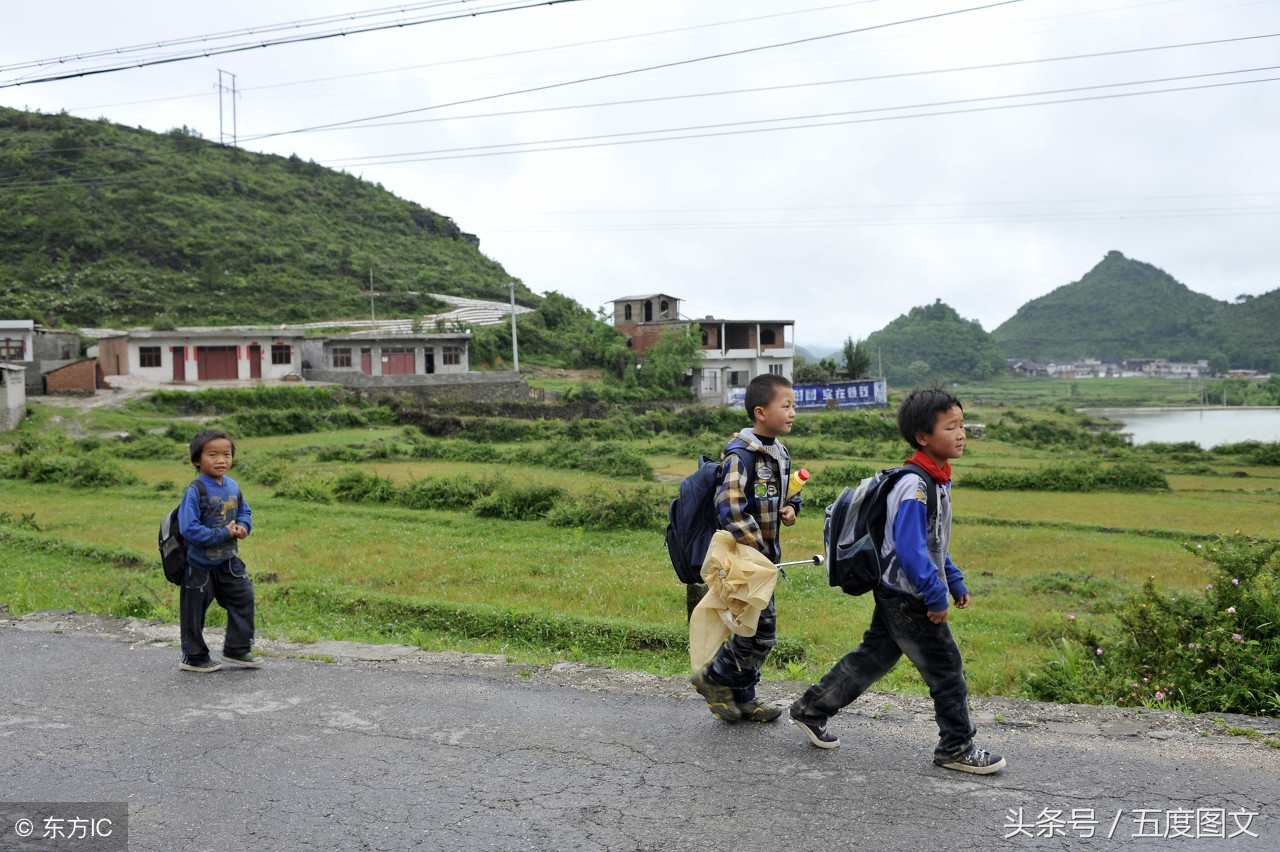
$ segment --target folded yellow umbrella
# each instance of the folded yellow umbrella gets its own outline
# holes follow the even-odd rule
[[[702,578],[708,585],[708,592],[694,610],[690,618],[690,656],[692,669],[696,671],[712,659],[729,635],[754,636],[760,614],[774,594],[779,568],[755,548],[738,544],[731,533],[720,529],[713,536],[702,567]]]

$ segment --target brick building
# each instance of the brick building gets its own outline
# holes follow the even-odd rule
[[[96,359],[84,359],[49,371],[44,377],[44,385],[45,393],[51,395],[91,395],[101,388],[111,387],[105,382],[101,366]]]
[[[771,373],[791,377],[794,366],[794,320],[725,320],[709,316],[699,319],[680,316],[678,298],[661,293],[648,295],[623,297],[614,301],[614,327],[627,339],[628,345],[641,361],[663,331],[669,328],[684,328],[695,323],[699,326],[703,359],[691,378],[691,386],[699,400],[708,404],[728,404],[739,400],[747,383],[756,375]]]

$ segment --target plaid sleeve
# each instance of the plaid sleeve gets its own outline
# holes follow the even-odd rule
[[[747,491],[749,472],[737,453],[729,453],[725,459],[721,482],[716,494],[715,504],[720,528],[729,531],[739,543],[762,550],[762,539],[760,527],[757,521],[749,512]]]

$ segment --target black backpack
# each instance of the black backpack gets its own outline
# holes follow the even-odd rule
[[[184,579],[187,562],[186,544],[179,530],[178,507],[174,507],[162,520],[159,529],[158,544],[165,577],[171,584],[180,585]],[[195,479],[188,488],[193,486],[197,489],[201,505],[207,498],[207,488],[201,480]]]
[[[702,583],[700,571],[712,536],[719,529],[715,506],[716,491],[721,479],[722,461],[701,454],[696,471],[681,481],[679,495],[669,504],[669,519],[665,539],[671,561],[677,577],[684,584]],[[754,462],[754,452],[743,446],[727,451],[736,454],[747,464]]]
[[[845,487],[834,503],[827,507],[823,534],[829,586],[840,587],[847,595],[862,595],[878,586],[884,569],[881,553],[883,547],[888,495],[902,474],[910,472],[918,474],[926,484],[928,522],[932,526],[937,512],[937,485],[932,476],[916,465],[909,465],[882,470],[864,479],[854,488]]]

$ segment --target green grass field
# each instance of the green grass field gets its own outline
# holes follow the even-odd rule
[[[688,670],[683,587],[673,577],[659,529],[605,532],[553,527],[546,522],[482,519],[464,511],[415,510],[391,505],[304,502],[273,496],[274,488],[240,478],[256,524],[241,552],[258,586],[258,632],[306,641],[327,638],[393,642],[494,653],[530,663],[569,659],[670,674]],[[1076,631],[1103,627],[1111,617],[1107,604],[1122,599],[1151,575],[1170,591],[1191,592],[1203,586],[1204,569],[1181,542],[1234,531],[1280,539],[1280,469],[1255,469],[1245,478],[1231,475],[1239,466],[1214,461],[1208,474],[1170,476],[1171,492],[1130,494],[983,491],[963,488],[965,468],[1040,466],[1061,460],[1055,451],[975,440],[957,467],[952,553],[975,595],[971,608],[953,613],[952,627],[964,652],[971,689],[978,694],[1022,695],[1021,673],[1044,657],[1049,640],[1063,633],[1072,614]],[[155,549],[157,523],[192,476],[179,451],[167,460],[117,460],[142,483],[105,489],[0,479],[0,599],[14,615],[54,607],[176,620],[177,589],[163,581]],[[363,463],[319,462],[314,449],[402,437],[400,427],[239,440],[239,459],[248,471],[256,460],[283,459],[292,475],[323,478],[354,470],[376,473],[402,485],[427,477],[505,475],[517,483],[557,485],[569,492],[650,489],[655,504],[675,496],[675,482],[640,483],[570,470],[400,458]],[[869,620],[871,602],[830,589],[822,569],[799,566],[777,587],[780,645],[765,676],[814,680],[858,641]],[[786,559],[805,558],[821,550],[822,510],[811,505],[783,536]],[[170,421],[97,411],[81,423],[91,431],[157,429]],[[656,471],[670,479],[692,472],[694,461],[665,453],[646,456]],[[75,414],[36,407],[36,417],[18,432],[63,429]],[[924,688],[913,668],[903,664],[890,675],[883,687],[918,692]],[[794,441],[794,462],[811,467],[818,484],[825,468],[854,458],[807,460],[801,450],[812,438]],[[883,443],[876,458],[855,458],[873,467],[897,464],[906,450]],[[985,418],[999,411],[973,406]]]

